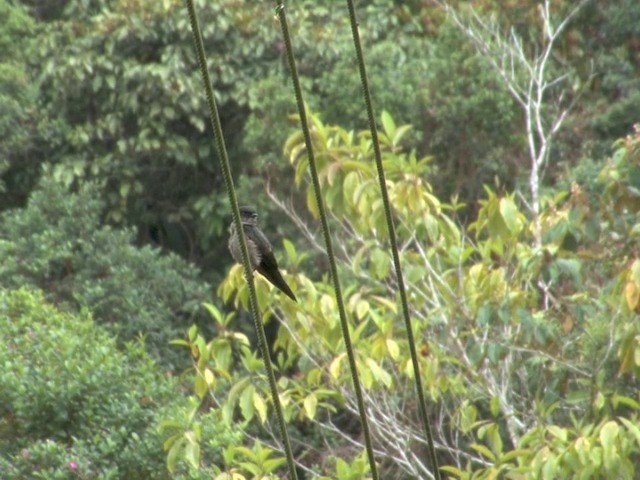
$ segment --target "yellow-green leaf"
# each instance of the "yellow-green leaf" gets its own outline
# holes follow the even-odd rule
[[[506,197],[500,199],[499,206],[500,213],[506,226],[511,233],[514,234],[518,233],[520,225],[518,219],[518,211],[517,207],[514,201],[510,198]]]
[[[308,188],[307,191],[306,199],[307,203],[307,207],[309,211],[313,216],[316,219],[320,218],[319,217],[319,212],[314,192],[312,188]]]
[[[564,442],[566,442],[568,438],[568,433],[566,429],[559,427],[555,425],[548,425],[547,429],[553,436],[563,441]]]
[[[623,423],[626,428],[635,438],[637,444],[640,449],[640,428],[635,424],[629,420],[623,417],[619,417],[619,420]]]
[[[396,129],[396,125],[391,116],[385,109],[381,115],[382,122],[384,131],[389,138],[394,138]]]
[[[398,344],[395,340],[394,340],[390,338],[386,339],[386,344],[389,354],[390,357],[394,360],[398,360],[398,359],[400,355],[400,350]]]
[[[458,478],[462,478],[466,476],[466,474],[461,470],[457,468],[450,466],[442,466],[441,468],[440,466],[440,471],[454,475],[458,477]]]
[[[313,420],[315,417],[317,409],[318,400],[315,394],[311,393],[312,394],[307,395],[303,402],[306,414],[309,419]]]
[[[600,440],[604,450],[605,458],[613,451],[615,447],[614,443],[619,433],[619,425],[614,421],[608,421],[601,429],[599,435]]]
[[[214,385],[215,379],[215,378],[212,371],[208,368],[204,370],[204,379],[208,387],[212,387]]]
[[[481,444],[477,444],[473,443],[475,444],[471,444],[471,448],[479,453],[486,458],[492,461],[496,461],[495,456],[491,450],[485,446]]]
[[[377,362],[370,358],[366,358],[366,363],[377,382],[384,384],[388,389],[392,383],[392,379],[391,375],[380,366]]]
[[[254,400],[255,388],[250,385],[243,391],[240,397],[239,404],[240,408],[245,419],[250,420],[253,416],[255,411],[254,406]]]
[[[266,403],[263,398],[258,392],[254,392],[253,399],[253,403],[256,410],[260,419],[263,424],[267,421],[267,407]]]
[[[208,390],[208,386],[204,378],[201,374],[197,374],[195,378],[194,385],[194,390],[196,395],[201,399],[204,397]]]
[[[640,260],[636,259],[634,261],[629,269],[629,281],[631,281],[637,284],[640,284]]]
[[[365,300],[361,300],[357,302],[356,310],[356,314],[358,318],[358,319],[362,319],[369,311],[370,307],[369,303]]]
[[[635,282],[629,281],[625,287],[625,296],[628,308],[631,310],[635,310],[637,306],[640,299],[640,289]]]
[[[344,358],[346,354],[343,353],[334,358],[329,367],[329,372],[334,379],[338,379],[340,374],[340,371],[341,363]]]
[[[490,401],[490,409],[492,416],[496,417],[499,415],[500,411],[500,402],[498,397],[497,396],[493,396]]]

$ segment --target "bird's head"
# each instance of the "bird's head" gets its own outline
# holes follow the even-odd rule
[[[256,208],[252,206],[240,206],[239,208],[241,219],[243,223],[257,223],[258,215]]]

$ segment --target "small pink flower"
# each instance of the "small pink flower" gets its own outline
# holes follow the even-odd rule
[[[27,459],[30,457],[30,453],[26,450],[22,450],[21,454],[22,458]]]
[[[74,471],[77,470],[78,466],[77,462],[71,461],[68,463],[68,467],[72,470]]]

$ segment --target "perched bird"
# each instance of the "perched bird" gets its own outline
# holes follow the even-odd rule
[[[277,262],[273,252],[273,248],[269,241],[258,226],[258,215],[255,208],[248,206],[239,207],[242,223],[246,239],[249,256],[249,260],[252,268],[261,274],[271,283],[283,292],[293,300],[298,302],[294,294],[283,278],[279,270]],[[228,247],[233,258],[237,263],[242,263],[242,259],[241,248],[236,228],[235,222],[232,221],[229,230],[230,235]]]

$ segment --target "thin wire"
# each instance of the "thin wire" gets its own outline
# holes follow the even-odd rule
[[[289,66],[307,152],[317,207],[320,216],[334,290],[339,312],[341,327],[349,364],[361,422],[363,435],[373,480],[379,479],[363,397],[354,353],[350,337],[349,326],[346,315],[330,232],[327,219],[310,133],[292,46],[283,1],[277,1],[276,13],[279,19],[286,48]]]
[[[264,328],[260,318],[252,268],[250,264],[245,235],[242,226],[238,204],[230,168],[220,120],[208,72],[201,32],[192,0],[185,0],[188,9],[194,44],[206,95],[219,161],[230,203],[234,220],[241,245],[242,262],[249,289],[250,309],[258,338],[260,351],[266,368],[269,386],[287,462],[290,478],[297,480],[295,463],[278,393],[276,381],[268,349]]]
[[[410,317],[406,290],[397,245],[396,233],[388,195],[374,112],[363,53],[359,34],[355,8],[353,0],[347,0],[352,33],[357,59],[362,87],[372,139],[380,189],[384,207],[387,226],[393,259],[409,346],[414,374],[414,382],[418,397],[419,411],[428,442],[428,449],[434,476],[437,480],[441,479],[432,433],[427,414],[426,405],[412,325]]]

